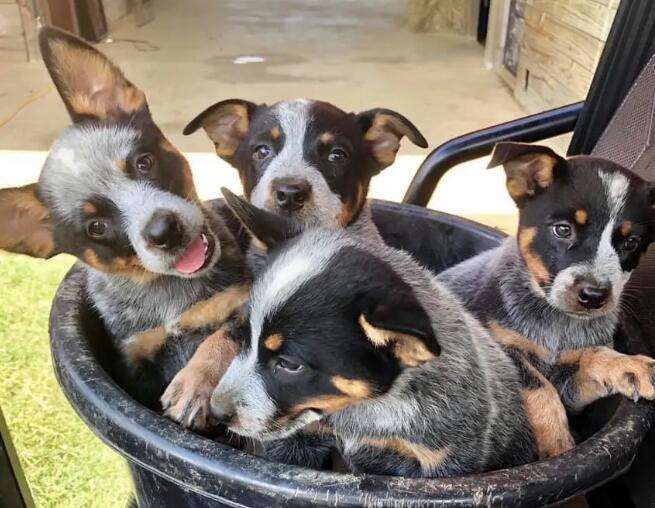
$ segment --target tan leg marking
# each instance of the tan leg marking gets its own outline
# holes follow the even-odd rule
[[[405,457],[411,460],[416,460],[420,464],[424,474],[429,474],[435,470],[444,463],[450,452],[448,447],[432,450],[424,445],[415,443],[402,439],[387,439],[365,438],[362,442],[364,445],[391,451],[392,452]]]
[[[218,324],[223,322],[246,302],[249,294],[250,284],[238,284],[229,287],[206,300],[197,303],[193,305],[180,316],[179,323],[180,328],[185,329],[193,329]]]
[[[179,423],[185,427],[200,430],[207,428],[209,415],[211,394],[226,371],[239,350],[238,345],[221,329],[210,336],[202,342],[186,366],[179,371],[162,396],[161,401],[165,416]]]
[[[246,302],[249,292],[249,284],[240,284],[229,287],[205,301],[198,302],[185,311],[172,327],[176,334],[183,334],[185,330],[189,330],[218,325],[224,322]],[[136,366],[145,359],[152,360],[165,343],[169,332],[163,325],[134,335],[123,344],[123,352],[131,365]]]
[[[538,377],[543,385],[537,389],[522,389],[523,405],[536,440],[539,458],[541,459],[555,456],[570,450],[576,445],[570,431],[567,414],[559,394],[553,385],[535,369],[531,367],[533,374]]]
[[[490,332],[496,341],[506,346],[514,348],[529,354],[533,354],[543,361],[549,361],[550,357],[550,353],[547,349],[542,347],[518,333],[501,325],[497,321],[493,320],[486,324]]]
[[[167,338],[167,333],[163,325],[155,328],[140,332],[127,339],[121,346],[121,350],[125,359],[131,367],[137,367],[145,360],[153,360],[157,353],[165,343]]]
[[[559,394],[554,386],[531,364],[526,357],[523,364],[541,383],[541,387],[532,389],[522,388],[523,406],[534,434],[538,449],[539,458],[551,457],[562,453],[574,447],[575,443],[571,435],[567,415]],[[504,345],[535,356],[544,361],[549,361],[550,357],[549,351],[514,331],[504,327],[495,321],[490,321],[487,326],[495,340]]]

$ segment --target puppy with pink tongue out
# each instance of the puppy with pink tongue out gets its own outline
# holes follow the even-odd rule
[[[177,270],[183,274],[189,275],[197,272],[203,268],[207,262],[214,254],[210,248],[209,240],[203,233],[189,244],[185,251],[181,254],[175,262],[174,265]]]

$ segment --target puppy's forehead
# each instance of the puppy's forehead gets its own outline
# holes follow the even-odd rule
[[[285,138],[302,138],[312,120],[312,107],[313,101],[305,99],[295,99],[297,100],[279,102],[271,107],[270,113],[285,134]]]
[[[353,115],[347,113],[330,103],[306,99],[298,99],[276,103],[271,109],[259,119],[260,129],[266,129],[275,125],[279,125],[286,139],[292,137],[301,138],[309,134],[318,135],[335,130],[342,134],[351,136],[358,133],[358,127]]]
[[[574,205],[582,205],[586,207],[585,212],[592,214],[597,212],[616,220],[624,211],[640,186],[641,181],[628,173],[625,169],[608,161],[589,157],[574,157],[568,161],[573,170],[571,182],[566,184],[572,194],[571,199]]]
[[[303,235],[292,245],[284,251],[277,255],[264,273],[254,284],[251,294],[251,329],[252,337],[256,339],[260,335],[266,318],[284,305],[294,294],[301,287],[326,269],[331,260],[342,247],[348,243],[344,233],[339,231],[317,230]]]
[[[53,146],[42,170],[39,183],[43,196],[57,214],[70,219],[76,215],[80,207],[92,196],[106,196],[131,182],[125,171],[126,160],[136,147],[140,137],[139,132],[126,126],[90,124],[70,127],[59,137]]]

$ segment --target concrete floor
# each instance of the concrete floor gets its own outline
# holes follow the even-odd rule
[[[131,18],[124,19],[111,34],[113,42],[99,44],[99,49],[112,57],[124,69],[126,76],[146,92],[154,117],[171,141],[185,152],[209,152],[212,148],[202,132],[186,138],[181,133],[183,126],[202,109],[219,100],[234,97],[269,103],[285,98],[302,96],[327,100],[349,111],[381,106],[397,110],[412,120],[426,136],[431,148],[459,134],[525,115],[496,75],[482,66],[482,47],[474,41],[456,36],[411,33],[402,23],[404,1],[394,0],[221,0],[189,0],[183,3],[172,0],[155,0],[156,20],[138,29]],[[64,108],[41,62],[13,62],[0,52],[0,150],[46,151],[57,134],[69,121]],[[504,197],[500,173],[482,175],[479,162],[461,173],[452,191],[440,192],[441,200],[453,203],[445,209],[471,216],[480,213],[512,213],[513,207]],[[398,163],[380,176],[371,190],[374,196],[400,200],[416,167],[428,152],[404,143]],[[230,169],[216,173],[219,164],[213,155],[199,155],[190,157],[204,195],[214,195],[217,189],[215,179],[238,185]],[[38,175],[37,163],[42,154],[4,154],[13,156],[12,164],[0,162],[0,187]],[[464,180],[481,177],[479,193],[463,201],[460,189],[473,187]],[[235,64],[235,59],[245,56],[263,57],[263,63]],[[17,173],[15,162],[21,159],[23,168]],[[490,199],[489,184],[498,189]]]

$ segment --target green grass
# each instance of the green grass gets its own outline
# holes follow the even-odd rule
[[[122,459],[98,440],[87,428],[70,407],[54,376],[50,353],[47,326],[51,303],[56,289],[72,262],[72,258],[61,256],[49,261],[35,260],[22,256],[0,254],[0,387],[0,402],[33,496],[38,507],[101,507],[124,506],[131,488],[127,469]]]

